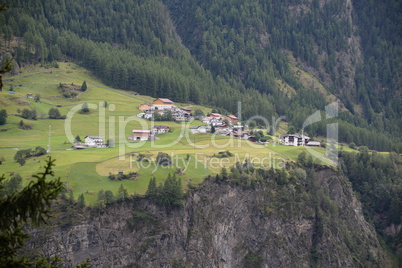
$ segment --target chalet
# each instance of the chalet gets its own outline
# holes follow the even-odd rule
[[[153,104],[151,103],[145,103],[141,104],[138,108],[140,110],[146,112],[152,110],[153,110]]]
[[[190,127],[190,130],[191,134],[200,133],[205,133],[210,132],[210,127],[206,125],[198,125]]]
[[[232,124],[237,124],[238,122],[238,118],[236,116],[232,115],[228,115],[227,117],[228,121]]]
[[[215,118],[222,118],[222,115],[218,113],[210,113],[210,115],[208,116]]]
[[[27,98],[34,99],[34,94],[32,93],[27,93],[26,96]]]
[[[171,128],[170,130],[169,126],[163,125],[157,125],[153,126],[151,131],[154,135],[162,133],[171,132]]]
[[[164,98],[159,98],[155,100],[153,104],[154,108],[160,110],[171,110],[175,108],[176,107],[170,99]]]
[[[298,134],[289,134],[285,135],[281,135],[280,137],[280,141],[284,143],[284,145],[291,146],[306,146],[306,145],[310,140],[311,139],[307,136],[302,135]]]
[[[100,147],[105,147],[103,143],[103,137],[101,136],[86,136],[84,142],[85,140],[85,146],[90,147],[95,147],[93,148]]]
[[[128,137],[128,140],[135,141],[145,141],[151,139],[151,130],[132,130],[132,134]]]
[[[320,142],[316,141],[309,141],[306,145],[306,146],[313,147],[321,147],[321,146]]]

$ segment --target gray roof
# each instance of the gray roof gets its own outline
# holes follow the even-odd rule
[[[103,137],[101,136],[87,136],[84,138],[88,138],[86,137],[93,139],[103,139]]]

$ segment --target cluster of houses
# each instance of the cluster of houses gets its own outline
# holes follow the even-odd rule
[[[237,117],[233,115],[224,116],[218,113],[211,113],[207,116],[205,116],[199,119],[206,125],[200,125],[192,126],[190,129],[191,134],[202,133],[214,133],[220,135],[232,136],[237,138],[249,140],[253,142],[257,140],[251,134],[249,130],[245,130],[244,126],[239,121]],[[141,104],[138,108],[143,112],[138,116],[148,119],[152,119],[157,112],[162,116],[167,112],[171,112],[174,121],[180,122],[188,120],[191,116],[191,109],[179,108],[169,99],[165,98],[158,98],[152,103],[147,103]],[[154,140],[157,134],[172,132],[168,125],[154,125],[151,130],[134,129],[128,139],[128,141],[141,141]],[[284,145],[291,146],[306,146],[319,147],[321,146],[320,142],[310,140],[310,137],[298,134],[279,135],[279,142]],[[90,147],[95,148],[105,148],[104,139],[100,136],[86,136],[85,139],[84,145],[78,145],[74,146],[74,149],[82,149]]]
[[[155,118],[155,113],[157,113],[161,116],[164,116],[168,112],[170,112],[174,121],[179,122],[187,121],[191,116],[192,109],[178,108],[170,99],[164,98],[158,98],[152,103],[143,103],[137,108],[143,112],[138,116],[150,120]]]

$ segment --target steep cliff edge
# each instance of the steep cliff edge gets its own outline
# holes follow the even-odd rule
[[[197,189],[191,190],[184,202],[184,208],[168,212],[141,198],[111,205],[103,210],[91,213],[74,225],[35,231],[32,246],[41,248],[46,255],[60,254],[69,264],[75,264],[89,257],[95,267],[302,267],[314,266],[321,267],[385,267],[391,265],[377,238],[375,230],[363,217],[361,205],[353,193],[347,179],[328,169],[323,169],[315,173],[315,177],[302,180],[290,177],[284,181],[273,178],[263,179],[248,187],[238,185],[234,182],[217,183],[211,179],[207,180]]]

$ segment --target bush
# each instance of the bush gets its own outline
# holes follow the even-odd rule
[[[48,113],[50,119],[61,119],[62,117],[58,109],[56,108],[51,108]]]
[[[19,124],[19,128],[25,130],[29,130],[33,128],[33,125],[32,124],[26,123],[22,120],[20,120]]]
[[[25,119],[32,120],[30,119],[35,120],[37,119],[37,115],[36,110],[23,109],[22,114],[21,112],[21,117],[23,117]]]
[[[159,152],[157,156],[156,161],[157,165],[166,166],[170,166],[172,165],[172,161],[170,156],[167,153]]]

